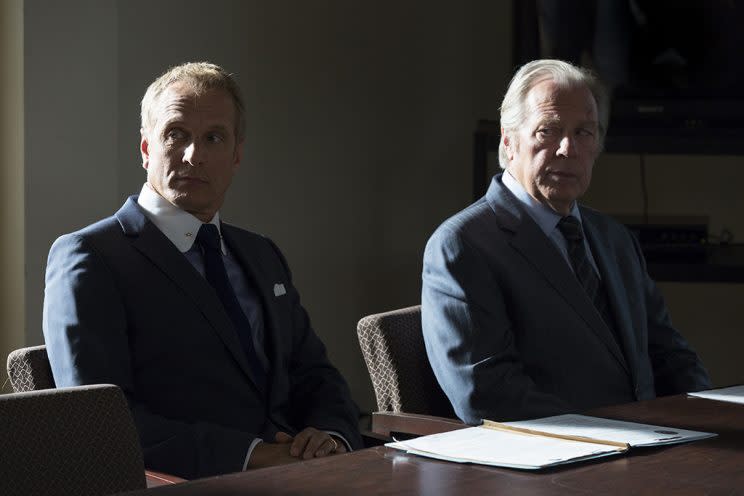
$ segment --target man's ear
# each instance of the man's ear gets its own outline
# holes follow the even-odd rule
[[[233,170],[237,170],[240,166],[241,161],[242,163],[243,153],[244,141],[241,141],[237,143],[235,150],[234,157]]]
[[[505,132],[504,128],[501,128],[501,139],[503,143],[507,158],[512,161],[514,153],[513,146],[513,141],[510,136],[507,132]]]
[[[149,144],[147,136],[145,130],[141,128],[140,132],[141,134],[140,148],[142,160],[142,165],[145,170],[147,170],[149,165]]]

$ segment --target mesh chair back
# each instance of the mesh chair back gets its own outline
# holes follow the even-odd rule
[[[137,433],[125,399],[120,389],[112,385],[85,386],[0,395],[0,488],[3,496],[53,495],[70,495],[83,496],[104,495],[145,488],[145,474],[142,454]]]
[[[428,360],[424,344],[421,323],[420,305],[369,316],[360,319],[357,328],[359,341],[373,385],[379,411],[386,411],[416,413],[449,417],[455,416],[450,403],[436,380]]]
[[[21,392],[55,388],[55,384],[52,373],[45,346],[41,345],[39,346],[29,347],[16,350],[10,353],[7,360],[7,370],[9,379],[14,392]]]

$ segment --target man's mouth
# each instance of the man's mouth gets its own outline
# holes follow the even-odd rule
[[[199,177],[189,176],[178,176],[173,178],[173,181],[190,182],[201,183],[205,183],[208,182],[204,179]]]
[[[549,177],[560,180],[572,179],[576,179],[576,174],[564,171],[554,170],[547,170],[546,173]]]

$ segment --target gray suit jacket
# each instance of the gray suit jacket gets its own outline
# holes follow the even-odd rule
[[[561,254],[502,183],[500,174],[494,178],[485,197],[443,223],[430,238],[424,254],[422,301],[422,322],[426,347],[433,370],[459,417],[470,423],[479,423],[481,419],[507,420],[539,417],[711,387],[706,371],[681,335],[672,326],[662,296],[649,276],[637,241],[622,225],[591,209],[580,207],[584,229],[605,285],[619,340],[606,325]]]
[[[362,445],[357,429],[358,415],[344,380],[327,359],[324,346],[313,331],[292,282],[286,261],[273,243],[262,236],[223,224],[222,235],[262,299],[265,319],[265,350],[270,362],[268,397],[264,397],[252,382],[238,336],[215,291],[178,250],[146,217],[132,196],[116,214],[82,230],[59,238],[50,250],[47,268],[43,328],[54,377],[58,387],[107,382],[121,386],[129,402],[139,431],[147,467],[190,478],[241,470],[249,444],[258,436],[272,441],[277,429],[293,433],[309,426],[342,433],[354,448]],[[283,284],[287,294],[275,295],[274,284]]]

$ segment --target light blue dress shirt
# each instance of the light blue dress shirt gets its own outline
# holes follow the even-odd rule
[[[568,252],[568,246],[565,238],[558,228],[558,224],[563,216],[558,213],[549,207],[541,203],[531,196],[519,182],[506,169],[502,176],[502,181],[504,186],[515,195],[515,196],[524,207],[530,216],[557,248],[572,271],[573,267]],[[587,255],[592,266],[601,280],[601,275],[599,271],[586,236],[585,235],[583,240]],[[578,219],[581,224],[582,221],[581,216],[576,202],[574,202],[571,209],[570,214]]]

